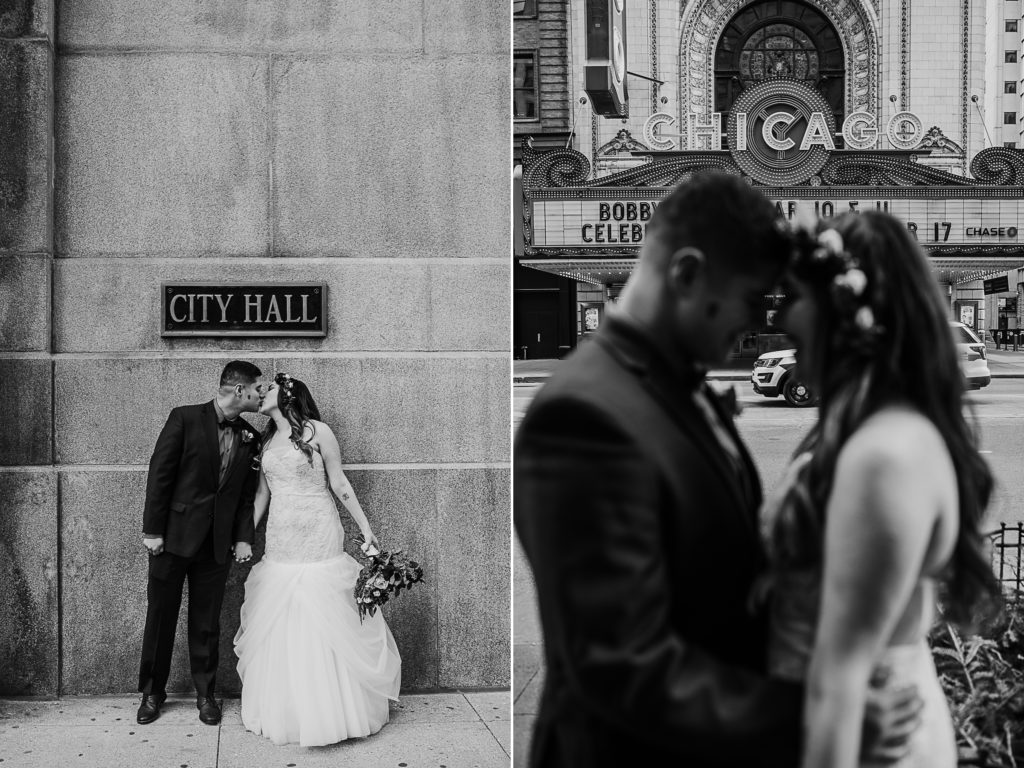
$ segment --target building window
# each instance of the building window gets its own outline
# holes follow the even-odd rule
[[[1005,25],[1005,32],[1018,32],[1018,20],[1006,20]]]
[[[1016,147],[1016,142],[1011,141],[1009,142],[1004,142],[1003,146],[1006,148],[1015,149]]]
[[[1004,112],[1004,117],[1003,119],[1004,125],[1014,125],[1016,122],[1016,112]]]
[[[515,52],[513,59],[513,88],[514,118],[518,120],[538,120],[538,96],[536,56],[536,52]]]
[[[518,17],[536,17],[537,13],[536,0],[513,0],[513,16]]]
[[[731,18],[720,37],[715,54],[715,112],[727,113],[742,90],[770,78],[782,76],[795,79],[820,92],[834,112],[837,124],[841,125],[844,119],[846,82],[843,46],[838,33],[825,14],[808,3],[797,0],[757,0],[746,5]]]
[[[1005,63],[1017,63],[1017,51],[1014,50],[1004,51],[1004,57]]]
[[[1014,94],[1017,92],[1016,81],[1004,81],[1004,93],[1009,94]]]

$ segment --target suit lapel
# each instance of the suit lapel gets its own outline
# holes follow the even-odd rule
[[[204,405],[201,414],[203,434],[203,442],[207,455],[207,464],[210,469],[212,484],[215,488],[219,486],[220,453],[219,444],[219,431],[217,414],[212,401]]]
[[[632,321],[612,315],[605,320],[603,332],[596,337],[605,342],[606,349],[625,367],[633,372],[644,386],[671,417],[675,425],[695,443],[703,448],[702,455],[712,467],[733,499],[745,528],[757,537],[756,506],[750,507],[757,499],[749,498],[743,490],[734,465],[691,396],[693,389],[701,377],[688,381],[685,375],[676,375],[666,357],[646,335],[643,329],[633,327]],[[731,429],[749,471],[753,468],[750,458],[730,421],[723,419],[727,429]],[[716,410],[719,404],[710,398]]]

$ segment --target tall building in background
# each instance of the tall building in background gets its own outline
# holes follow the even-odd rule
[[[515,133],[522,178],[518,199],[522,231],[518,269],[560,276],[572,283],[559,294],[571,310],[570,348],[600,326],[607,303],[615,299],[631,272],[644,237],[646,219],[666,192],[695,171],[714,167],[742,175],[791,217],[805,207],[824,216],[869,209],[886,210],[904,222],[930,254],[935,278],[949,298],[950,315],[980,332],[1019,326],[1018,294],[1024,275],[1024,153],[1021,148],[1021,0],[911,2],[901,0],[570,0],[536,6],[539,27],[565,17],[568,87],[548,91],[544,79],[538,80],[538,102],[563,97],[575,115],[566,147],[553,149],[537,140],[549,124],[517,115]],[[784,341],[771,324],[775,297],[766,296],[763,324],[737,345],[733,355],[750,358]],[[514,353],[530,352],[530,340],[555,333],[552,314],[525,325],[517,300]],[[607,109],[616,96],[595,88],[587,73],[606,60],[610,86],[621,69],[628,101],[618,111]],[[605,60],[591,42],[610,39]],[[622,43],[617,47],[610,22],[621,23]],[[1005,292],[993,277],[1007,275]],[[523,134],[535,136],[531,147],[522,141]],[[525,20],[513,19],[516,33]]]

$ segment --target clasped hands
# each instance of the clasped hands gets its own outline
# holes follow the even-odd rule
[[[252,559],[252,548],[250,544],[246,542],[238,542],[231,548],[237,563],[242,563],[247,562]],[[164,541],[163,537],[143,537],[143,545],[151,556],[156,556],[161,554],[164,550]]]
[[[236,563],[245,563],[252,559],[252,548],[250,544],[246,542],[237,542],[232,548]]]

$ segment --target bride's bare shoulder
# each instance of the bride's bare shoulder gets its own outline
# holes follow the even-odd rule
[[[322,421],[311,419],[307,419],[304,424],[304,438],[311,444],[317,445],[324,439],[336,441],[336,437],[328,424]]]
[[[942,435],[932,421],[915,409],[905,406],[889,406],[872,415],[854,433],[842,448],[837,465],[837,473],[864,477],[882,474],[895,480],[912,481],[935,481],[942,477],[954,477],[952,462]]]

